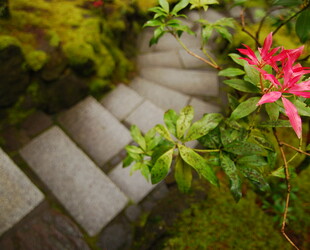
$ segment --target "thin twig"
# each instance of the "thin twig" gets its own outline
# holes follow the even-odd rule
[[[248,30],[246,30],[245,26],[244,13],[244,9],[243,9],[240,16],[241,20],[242,31],[249,35],[256,43],[257,48],[258,47],[261,47],[261,45],[259,41],[257,40],[255,36],[251,34]]]
[[[262,18],[259,24],[259,27],[257,31],[256,32],[256,36],[255,36],[258,42],[259,40],[259,36],[264,23],[267,17],[274,11],[280,9],[284,8],[282,6],[280,7],[273,8],[266,12],[265,16]]]
[[[310,6],[310,4],[307,4],[307,5],[302,8],[302,9],[297,12],[292,16],[283,22],[273,31],[273,35],[275,35],[281,27],[282,27],[287,23],[297,16],[305,10]]]
[[[300,153],[305,154],[305,155],[310,156],[310,153],[305,152],[295,147],[284,142],[280,142],[280,145],[284,145]]]
[[[218,70],[219,70],[223,69],[219,66],[198,55],[193,52],[187,48],[187,47],[176,34],[172,33],[171,33],[180,44],[186,51],[189,54],[202,61],[206,63],[212,67]]]
[[[289,237],[286,233],[285,230],[286,223],[288,212],[290,197],[291,187],[290,180],[290,176],[287,161],[286,156],[283,149],[283,143],[281,143],[277,135],[276,130],[277,129],[273,128],[273,132],[276,139],[278,143],[284,163],[285,171],[285,176],[287,187],[287,192],[285,206],[283,217],[282,225],[281,228],[281,232],[287,240],[295,249],[299,250],[299,249],[295,244]]]

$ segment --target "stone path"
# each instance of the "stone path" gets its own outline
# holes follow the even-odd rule
[[[88,97],[66,111],[58,115],[55,122],[49,124],[47,129],[41,131],[38,127],[32,134],[33,138],[19,150],[20,155],[30,170],[39,181],[39,189],[23,174],[0,148],[0,235],[10,229],[32,210],[44,200],[44,196],[40,190],[44,190],[46,200],[50,194],[57,204],[61,206],[75,222],[79,228],[90,236],[99,235],[99,247],[115,249],[115,244],[119,247],[123,244],[120,238],[127,238],[128,227],[123,228],[125,219],[127,224],[137,219],[142,210],[150,209],[152,203],[146,198],[153,189],[165,189],[165,184],[161,183],[158,187],[150,184],[138,172],[130,176],[129,169],[122,169],[120,161],[123,156],[123,147],[131,142],[129,126],[136,123],[144,134],[152,127],[158,123],[163,123],[163,117],[164,111],[171,108],[178,111],[186,105],[191,104],[195,109],[195,119],[200,118],[204,113],[220,111],[220,107],[215,103],[219,101],[219,84],[216,72],[207,68],[198,60],[184,52],[172,37],[163,37],[159,44],[151,48],[147,46],[150,35],[150,30],[146,30],[139,39],[140,54],[137,58],[139,73],[129,85],[120,84],[102,99],[98,101],[92,97]],[[199,54],[199,45],[196,40],[185,34],[183,38],[185,44]],[[115,230],[119,233],[125,235],[118,236]],[[194,14],[190,20],[196,19]],[[113,248],[111,241],[115,243]],[[116,236],[111,235],[112,231]]]

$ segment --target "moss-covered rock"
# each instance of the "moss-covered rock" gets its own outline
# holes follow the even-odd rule
[[[25,70],[23,66],[25,61],[23,54],[19,46],[16,45],[12,44],[8,44],[0,50],[0,80],[1,78],[0,85],[0,107],[4,108],[12,106],[19,98],[20,94],[24,92],[29,84],[29,74]]]
[[[44,51],[40,50],[35,50],[33,51],[32,51],[26,55],[26,62],[28,66],[29,66],[31,70],[36,71],[40,70],[48,60],[48,56]]]

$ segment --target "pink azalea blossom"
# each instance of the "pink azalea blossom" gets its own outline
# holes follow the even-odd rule
[[[258,48],[261,59],[257,58],[257,57],[252,49],[248,46],[244,44],[242,45],[246,47],[246,49],[237,49],[240,53],[245,55],[249,57],[247,58],[239,58],[245,60],[251,65],[255,65],[259,68],[263,68],[266,64],[269,64],[274,67],[277,68],[276,61],[274,58],[275,54],[277,53],[279,49],[284,50],[280,47],[278,47],[271,49],[272,41],[272,31],[266,38],[264,41],[263,47],[262,48]],[[278,58],[282,58],[284,55],[283,53],[282,56]]]
[[[302,67],[299,63],[294,64],[303,52],[304,46],[302,46],[296,49],[291,49],[287,50],[281,47],[271,48],[272,44],[272,33],[270,33],[265,40],[262,48],[258,48],[259,56],[257,57],[254,52],[249,46],[245,45],[246,49],[237,49],[240,53],[247,56],[247,58],[239,58],[246,60],[249,64],[254,66],[261,74],[262,78],[270,82],[270,86],[264,86],[264,84],[261,80],[261,89],[263,94],[257,105],[261,105],[265,103],[270,103],[275,102],[281,98],[285,111],[294,130],[298,137],[301,138],[302,130],[302,122],[297,109],[287,98],[293,96],[291,95],[300,96],[306,98],[310,98],[310,80],[300,82],[303,75],[310,73],[310,68]],[[270,65],[274,70],[276,74],[269,74],[263,69],[265,65]],[[281,67],[278,65],[280,61]]]
[[[297,96],[301,96],[306,98],[310,98],[310,80],[305,81],[298,83],[301,78],[303,74],[309,73],[310,71],[302,67],[298,64],[294,66],[292,65],[294,60],[288,55],[287,59],[282,68],[283,73],[282,77],[284,82],[280,82],[274,75],[268,73],[263,70],[259,70],[264,78],[265,79],[271,82],[272,86],[271,88],[273,91],[264,94],[260,100],[257,105],[261,105],[265,103],[271,103],[276,101],[281,98],[284,106],[285,112],[288,117],[293,128],[298,137],[301,138],[302,128],[302,124],[301,119],[296,108],[285,96],[288,94],[292,94]]]

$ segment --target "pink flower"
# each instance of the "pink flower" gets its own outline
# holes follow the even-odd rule
[[[276,61],[274,58],[274,56],[279,49],[283,49],[279,47],[278,47],[271,49],[272,41],[272,31],[266,38],[264,41],[263,47],[262,48],[258,48],[260,56],[260,58],[257,58],[257,57],[252,49],[248,46],[244,44],[243,45],[247,48],[245,49],[237,49],[240,53],[245,55],[249,57],[247,58],[239,58],[245,60],[251,65],[255,65],[259,68],[263,68],[266,64],[272,65],[270,66],[277,68]]]
[[[298,137],[301,138],[302,130],[302,124],[301,119],[296,108],[286,97],[287,94],[292,94],[297,96],[301,96],[306,98],[310,98],[310,80],[298,83],[301,78],[303,74],[306,74],[310,72],[307,68],[303,68],[298,64],[293,67],[294,58],[292,59],[288,54],[286,60],[282,64],[282,74],[283,81],[281,82],[273,75],[269,74],[263,70],[259,70],[264,78],[265,79],[271,82],[272,86],[271,88],[273,91],[264,94],[260,100],[257,105],[261,105],[265,103],[269,103],[274,102],[281,98],[284,106],[285,112],[288,117],[293,128]]]
[[[97,0],[93,2],[93,6],[97,8],[103,5],[103,1],[101,0]]]

